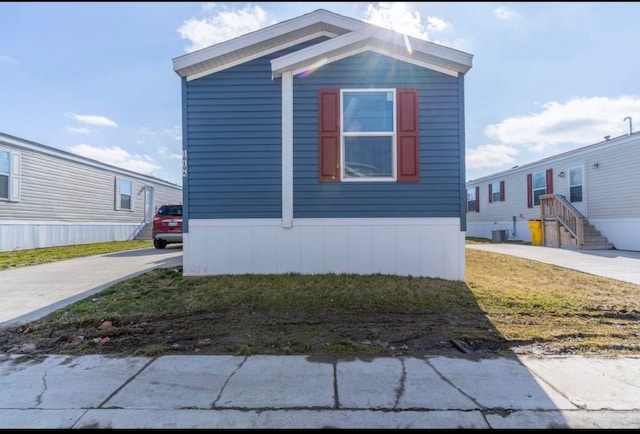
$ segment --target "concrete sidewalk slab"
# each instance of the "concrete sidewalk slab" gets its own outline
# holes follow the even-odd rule
[[[52,355],[36,357],[5,355],[0,360],[0,428],[121,428],[125,429],[180,428],[314,429],[323,428],[429,428],[434,429],[485,428],[598,428],[607,429],[640,427],[640,395],[638,391],[640,357],[605,358],[585,356],[496,358],[477,360],[437,356],[421,358],[380,358],[329,363],[313,361],[303,356],[161,356],[157,357],[69,356]]]

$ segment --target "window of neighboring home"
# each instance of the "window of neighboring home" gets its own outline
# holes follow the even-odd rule
[[[319,178],[320,182],[359,181],[375,181],[398,182],[419,181],[418,141],[418,110],[417,89],[325,89],[319,91]]]
[[[527,175],[528,208],[540,205],[540,196],[553,193],[553,184],[552,169],[548,169],[545,171],[541,171],[530,174]]]
[[[9,199],[9,188],[10,166],[10,156],[9,152],[0,150],[0,199]]]
[[[20,153],[4,150],[0,150],[0,200],[11,201],[20,201]]]
[[[582,202],[583,187],[582,174],[582,168],[570,168],[569,171],[569,199],[571,203],[578,202]]]
[[[130,180],[116,177],[116,181],[115,204],[116,210],[126,210],[133,211],[134,209],[133,182]]]
[[[467,212],[479,212],[479,200],[478,202],[479,187],[475,187],[474,189],[468,189],[467,192]]]
[[[505,190],[504,192],[505,185],[504,181],[500,181],[489,184],[488,188],[489,190],[489,203],[504,201],[505,199]]]

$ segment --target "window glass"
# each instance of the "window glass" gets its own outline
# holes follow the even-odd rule
[[[499,202],[500,200],[500,182],[495,182],[493,183],[492,184],[492,201],[495,202]]]
[[[9,174],[9,159],[10,157],[9,152],[5,151],[0,151],[0,174],[4,174],[8,176]]]
[[[120,185],[120,196],[121,194],[120,207],[123,209],[131,209],[132,186],[132,182],[128,180],[121,180]]]
[[[467,190],[467,212],[471,212],[475,211],[476,207],[476,200],[475,189],[469,189],[471,190]]]
[[[392,137],[346,137],[344,141],[345,157],[345,173],[346,177],[389,177],[393,176],[392,167]]]
[[[542,172],[537,172],[533,174],[533,191],[534,205],[540,205],[540,196],[545,195],[546,193],[546,174],[543,170]]]
[[[569,182],[570,202],[582,202],[582,169],[571,169],[569,172]]]
[[[9,174],[10,170],[9,163],[10,156],[9,152],[5,151],[0,151],[0,198],[5,199],[9,199]]]
[[[394,102],[395,92],[391,90],[376,90],[372,91],[343,91],[342,96],[342,110],[343,126],[342,137],[343,179],[367,179],[392,180],[395,176],[395,141]]]
[[[382,92],[345,92],[343,95],[343,106],[344,128],[345,132],[393,132],[393,92],[388,91]]]
[[[9,195],[8,183],[9,177],[5,175],[0,174],[0,198],[4,199],[8,199]]]

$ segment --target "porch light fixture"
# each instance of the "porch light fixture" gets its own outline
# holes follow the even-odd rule
[[[563,171],[562,171],[558,173],[558,177],[562,177],[561,178],[565,176],[565,172]]]
[[[596,163],[593,163],[592,167],[593,169],[597,169],[599,167],[599,163],[598,162],[594,162]]]

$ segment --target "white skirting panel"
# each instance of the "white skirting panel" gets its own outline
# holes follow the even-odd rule
[[[509,240],[516,240],[530,242],[531,240],[531,231],[528,225],[528,220],[524,219],[518,219],[515,228],[512,221],[471,222],[467,221],[467,226],[466,237],[472,237],[492,239],[492,232],[495,230],[507,230]]]
[[[294,219],[293,227],[283,228],[281,219],[262,219],[188,220],[189,233],[184,233],[183,252],[184,275],[189,276],[231,274],[280,274],[284,273],[319,274],[324,273],[387,274],[441,278],[449,280],[465,281],[465,233],[460,231],[460,221],[456,218],[398,218],[354,219]]]
[[[640,251],[640,218],[626,218],[624,219],[588,219],[590,223],[600,232],[602,236],[606,237],[608,242],[613,244],[614,248],[620,250]]]
[[[29,222],[13,221],[0,221],[0,251],[9,251],[69,245],[131,240],[136,235],[140,228],[141,224],[119,223],[83,222],[62,222],[40,221]]]

